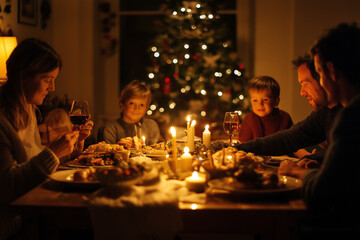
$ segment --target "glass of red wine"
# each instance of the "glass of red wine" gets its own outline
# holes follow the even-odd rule
[[[232,135],[239,131],[239,115],[235,112],[226,112],[225,115],[223,125],[223,127],[227,135],[228,134],[230,137],[230,146],[232,146]]]
[[[89,106],[87,101],[79,100],[74,100],[72,103],[72,104],[69,116],[70,116],[70,120],[73,124],[74,125],[74,129],[79,129],[79,125],[80,126],[84,124],[88,121],[90,117],[89,110]],[[78,149],[77,144],[78,146],[78,141],[76,141],[74,149]]]

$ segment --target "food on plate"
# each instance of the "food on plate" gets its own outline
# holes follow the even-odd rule
[[[253,153],[247,153],[243,151],[237,149],[233,147],[227,147],[229,148],[224,148],[221,150],[213,154],[210,160],[212,160],[212,164],[215,168],[220,169],[224,169],[224,170],[232,168],[236,168],[238,164],[251,164],[255,166],[257,166],[259,161],[255,156]]]
[[[132,162],[133,161],[128,162],[122,161],[124,162],[120,162],[118,166],[110,168],[97,169],[96,174],[97,179],[101,182],[107,185],[116,185],[120,183],[127,182],[133,180],[138,180],[144,175],[145,171],[149,171],[150,169],[149,165],[144,164],[140,164]]]
[[[136,136],[132,137],[128,137],[120,139],[117,143],[117,144],[126,148],[127,149],[134,148],[138,150],[142,148],[144,145],[144,143],[142,139],[140,139]]]
[[[121,146],[117,144],[107,144],[107,143],[103,141],[96,144],[91,145],[83,152],[86,153],[94,153],[103,152],[120,151],[126,151],[123,146]]]
[[[272,189],[285,188],[285,183],[281,182],[276,174],[272,172],[260,172],[255,169],[252,165],[241,165],[238,170],[234,172],[233,177],[227,178],[227,184],[228,184],[236,189]]]
[[[94,168],[90,167],[89,168],[78,170],[75,172],[74,172],[72,180],[75,181],[85,182],[94,181],[96,180],[95,172],[96,172]]]

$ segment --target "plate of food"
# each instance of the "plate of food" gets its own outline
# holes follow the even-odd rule
[[[95,174],[96,170],[92,168],[88,168],[86,169],[82,169],[64,170],[55,172],[50,175],[49,176],[50,179],[56,182],[57,182],[71,186],[91,188],[100,186],[100,182],[96,180]]]
[[[234,176],[215,179],[208,181],[208,188],[207,192],[211,194],[214,190],[219,190],[225,193],[245,197],[261,197],[272,196],[280,194],[287,194],[299,191],[302,185],[301,180],[289,176],[277,175],[272,172],[248,172],[239,177],[234,174]]]
[[[266,165],[274,166],[278,167],[282,161],[287,160],[288,160],[292,161],[297,162],[301,160],[298,158],[291,157],[287,156],[263,156],[264,161],[262,162]]]

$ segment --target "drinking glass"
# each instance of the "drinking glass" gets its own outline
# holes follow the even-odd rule
[[[79,129],[79,126],[84,124],[88,121],[90,117],[89,110],[89,106],[87,101],[79,100],[74,100],[72,103],[72,104],[69,116],[70,116],[70,120],[73,124],[75,129]],[[74,149],[78,149],[77,144],[78,146],[78,141],[76,141]]]
[[[223,127],[227,135],[228,134],[230,137],[230,146],[232,146],[232,135],[239,131],[239,115],[235,112],[226,112],[225,115],[223,125]]]

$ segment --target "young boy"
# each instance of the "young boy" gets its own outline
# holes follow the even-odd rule
[[[122,91],[120,97],[119,104],[122,111],[120,118],[116,120],[107,122],[99,131],[98,137],[98,141],[105,141],[106,143],[115,144],[122,138],[137,136],[140,140],[144,136],[146,145],[150,145],[158,141],[160,134],[159,126],[154,120],[144,117],[149,107],[151,100],[151,92],[149,88],[138,80],[134,80],[127,85]]]
[[[290,128],[293,124],[291,117],[287,112],[278,109],[277,107],[279,103],[280,87],[276,80],[269,76],[259,76],[249,81],[249,93],[253,112],[247,114],[242,122],[239,133],[239,138],[240,142],[247,142],[256,138],[263,137],[274,134],[276,132]]]

